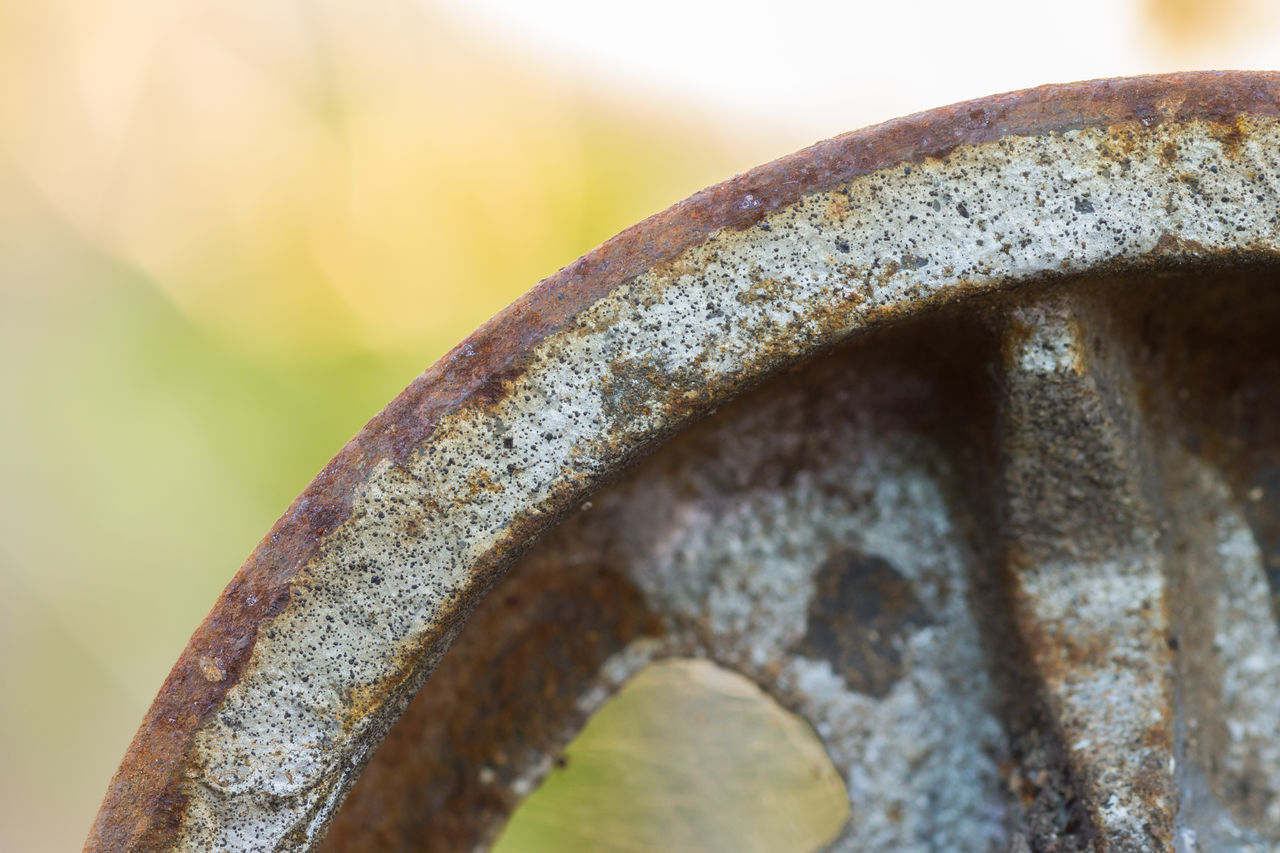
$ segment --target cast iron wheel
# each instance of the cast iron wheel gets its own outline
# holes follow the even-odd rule
[[[486,844],[594,708],[632,672],[659,658],[700,655],[743,673],[812,723],[849,786],[852,816],[834,847],[849,850],[1274,850],[1280,843],[1280,257],[1280,74],[1212,72],[1040,88],[944,108],[839,137],[711,188],[620,235],[539,285],[423,374],[348,444],[282,517],[227,588],[165,682],[109,789],[86,849],[469,849]]]

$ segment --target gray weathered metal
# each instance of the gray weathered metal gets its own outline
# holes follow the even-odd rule
[[[591,711],[627,676],[656,658],[703,655],[742,672],[812,722],[849,786],[852,815],[836,847],[851,850],[1274,850],[1280,843],[1280,417],[1280,74],[1212,72],[1047,87],[944,108],[837,138],[713,188],[624,233],[541,284],[433,366],[356,437],[297,500],[232,581],[166,681],[110,787],[86,849],[469,849],[487,842]]]

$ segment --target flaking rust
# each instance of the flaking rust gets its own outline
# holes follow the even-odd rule
[[[1262,332],[1236,340],[1230,332],[1280,315],[1265,286],[1280,270],[1280,75],[1212,72],[1041,88],[948,107],[839,137],[709,189],[630,229],[539,285],[423,374],[340,452],[257,547],[175,665],[110,785],[86,850],[341,848],[373,838],[385,849],[466,849],[486,843],[582,722],[627,673],[661,656],[700,655],[739,670],[812,722],[848,784],[853,810],[836,849],[1269,850],[1280,844],[1279,686],[1263,672],[1277,656],[1269,571],[1272,436],[1277,355]],[[1233,347],[1187,354],[1186,340],[1235,340]]]

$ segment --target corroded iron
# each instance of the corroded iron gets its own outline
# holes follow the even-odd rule
[[[629,675],[659,657],[704,656],[742,672],[812,722],[849,787],[852,811],[837,848],[915,850],[1270,850],[1280,843],[1280,656],[1274,603],[1280,584],[1280,356],[1272,333],[1280,302],[1280,74],[1214,72],[1052,86],[953,106],[839,137],[710,189],[627,231],[539,285],[428,370],[350,442],[289,509],[234,578],[171,672],[111,784],[86,849],[469,849],[487,842],[585,719]]]

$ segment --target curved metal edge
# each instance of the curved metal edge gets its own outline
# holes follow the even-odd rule
[[[1280,117],[1280,73],[1206,72],[1049,86],[952,105],[840,136],[712,187],[633,227],[539,284],[426,371],[343,448],[281,517],[226,588],[179,658],[143,721],[109,787],[85,850],[159,849],[173,842],[182,821],[195,732],[212,716],[238,679],[254,648],[259,626],[289,608],[291,583],[351,513],[353,498],[381,461],[400,463],[427,441],[442,416],[469,408],[491,408],[509,392],[512,380],[524,373],[537,342],[570,326],[575,315],[645,271],[670,260],[722,229],[743,229],[806,196],[885,167],[944,157],[959,146],[989,142],[1008,136],[1028,136],[1136,122],[1147,128],[1171,120],[1229,121],[1237,116]],[[554,519],[545,515],[528,521],[531,535]],[[494,561],[486,573],[495,578],[503,566]],[[711,403],[698,401],[693,417]],[[475,602],[461,601],[463,615]],[[521,539],[517,530],[507,543]]]

